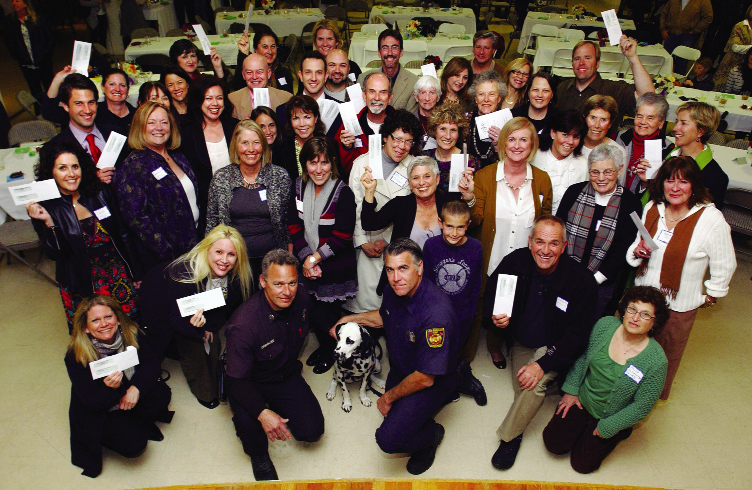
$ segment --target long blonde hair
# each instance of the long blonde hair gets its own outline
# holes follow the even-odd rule
[[[188,284],[195,284],[198,292],[205,290],[206,280],[212,274],[208,261],[209,252],[213,244],[222,239],[229,239],[236,249],[237,260],[231,271],[228,279],[231,283],[237,278],[240,282],[243,299],[247,299],[250,295],[253,283],[253,279],[244,239],[236,229],[227,225],[219,224],[208,233],[203,240],[196,245],[189,251],[170,264],[170,276],[175,281]],[[184,264],[188,271],[181,271],[179,266]]]
[[[86,366],[91,362],[98,360],[101,356],[92,343],[91,336],[85,331],[88,327],[88,311],[95,306],[105,306],[111,309],[116,316],[125,346],[133,346],[138,349],[138,338],[139,326],[127,316],[117,301],[110,296],[100,295],[93,295],[83,300],[77,309],[74,317],[70,343],[68,349],[74,352],[76,361]]]

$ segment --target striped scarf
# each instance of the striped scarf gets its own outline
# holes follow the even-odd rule
[[[569,211],[566,224],[567,240],[567,253],[578,262],[582,263],[587,240],[590,231],[592,218],[595,210],[595,191],[591,183],[587,183],[578,196],[573,206]],[[588,269],[593,272],[597,272],[600,265],[605,258],[614,238],[619,212],[621,197],[624,189],[621,185],[617,185],[615,192],[610,198],[594,240],[588,264]]]

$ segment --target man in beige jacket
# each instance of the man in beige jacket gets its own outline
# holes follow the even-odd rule
[[[710,0],[669,0],[662,10],[660,21],[660,29],[664,42],[665,49],[671,54],[678,45],[693,47],[699,36],[711,23],[713,19],[713,10]],[[686,60],[674,57],[674,73],[686,73]]]
[[[268,88],[270,107],[273,111],[279,106],[285,103],[292,97],[291,93],[268,86],[268,81],[272,75],[272,71],[269,67],[266,59],[262,56],[254,53],[245,58],[242,68],[242,76],[248,86],[229,94],[229,99],[234,106],[232,116],[241,120],[249,119],[252,111],[256,106],[253,95],[253,88]]]

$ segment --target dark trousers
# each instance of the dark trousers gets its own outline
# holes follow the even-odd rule
[[[688,33],[686,34],[679,34],[669,33],[669,38],[664,41],[664,47],[668,53],[672,53],[677,46],[682,46],[693,47],[697,39],[697,35]],[[686,72],[687,64],[687,59],[674,57],[674,73],[684,74]]]
[[[37,68],[28,68],[24,66],[20,66],[21,71],[28,86],[31,94],[35,96],[41,93],[46,92],[50,85],[54,76],[52,69],[52,60],[48,60],[40,63]]]
[[[632,428],[623,429],[612,437],[607,439],[593,435],[599,421],[590,414],[583,408],[579,408],[575,405],[570,408],[565,418],[555,414],[543,432],[543,438],[546,448],[553,454],[562,455],[571,451],[570,459],[572,468],[579,473],[590,473],[598,469],[604,460],[622,440],[626,439],[632,434]]]
[[[460,381],[459,373],[455,371],[448,374],[436,377],[433,385],[396,401],[375,434],[377,443],[382,451],[386,453],[412,453],[429,446],[433,443],[437,424],[433,418],[436,413],[445,405],[459,385]],[[386,390],[391,389],[404,379],[404,375],[398,374],[393,367],[387,377]]]
[[[525,19],[528,11],[528,6],[531,0],[515,0],[515,9],[517,17],[517,21],[516,30],[521,32],[522,28],[523,28]]]
[[[203,339],[176,334],[174,338],[179,354],[181,367],[192,393],[197,399],[208,402],[217,398],[217,368],[221,350],[221,342],[219,338],[219,333],[213,333],[213,341],[209,343],[209,354],[206,353]]]
[[[132,410],[116,410],[108,413],[103,426],[100,440],[102,445],[126,457],[134,457],[139,455],[146,447],[148,440],[160,440],[162,436],[160,431],[153,423],[166,413],[171,399],[171,390],[165,383],[160,381],[155,384],[153,388],[146,393],[141,393],[138,402]]]
[[[97,43],[107,48],[107,35],[109,24],[108,20],[107,15],[98,15],[98,26],[94,29],[90,28],[91,40],[92,43]]]
[[[317,300],[314,295],[311,295],[312,313],[310,317],[310,324],[318,340],[320,347],[324,349],[332,355],[336,345],[336,340],[329,334],[329,330],[342,318],[342,306],[344,301],[325,302]]]
[[[269,408],[283,418],[289,419],[286,425],[293,436],[296,440],[306,442],[315,442],[324,434],[324,418],[318,401],[299,371],[284,380],[276,383],[256,383],[257,388],[265,399]],[[233,420],[237,435],[241,440],[245,453],[253,457],[268,454],[268,439],[258,419],[250,414],[244,409],[230,396],[229,400],[233,415]]]

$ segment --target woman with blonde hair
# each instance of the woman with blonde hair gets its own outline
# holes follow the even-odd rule
[[[182,369],[192,393],[203,406],[212,409],[219,405],[217,389],[217,367],[221,350],[219,332],[239,305],[251,295],[253,287],[253,280],[244,241],[238,230],[226,225],[219,225],[206,234],[205,238],[188,252],[171,263],[157,266],[147,275],[142,284],[143,292],[140,301],[142,323],[147,331],[147,341],[161,360],[173,339],[177,348]],[[176,300],[214,289],[221,289],[225,305],[208,310],[200,309],[191,316],[182,316]]]
[[[506,95],[501,105],[500,109],[508,108],[510,109],[526,104],[527,92],[533,71],[533,66],[531,62],[525,58],[516,58],[507,65],[504,79],[507,89]]]
[[[210,182],[207,213],[207,233],[219,224],[229,225],[237,229],[244,239],[253,275],[257,277],[261,272],[261,262],[265,254],[273,249],[280,248],[290,250],[291,244],[288,228],[287,209],[291,188],[290,176],[283,168],[271,164],[271,153],[264,132],[258,124],[251,120],[244,120],[238,123],[233,133],[229,151],[232,164],[218,170]]]
[[[313,49],[321,53],[326,57],[332,49],[342,48],[343,42],[336,20],[327,18],[323,18],[315,23],[311,32],[312,35]],[[353,60],[349,60],[350,69],[349,72],[353,81],[358,79],[362,71],[358,65]]]
[[[463,197],[470,207],[472,235],[481,241],[483,246],[482,291],[488,277],[507,254],[517,249],[528,246],[528,238],[531,234],[534,220],[543,215],[551,214],[553,193],[550,178],[545,172],[531,165],[538,147],[538,138],[534,125],[525,117],[515,117],[505,124],[498,136],[498,150],[501,160],[480,170],[475,176],[467,171],[458,185]],[[489,328],[487,334],[487,346],[495,366],[500,369],[506,368],[506,360],[501,350],[504,340],[503,334],[498,328]],[[479,303],[472,331],[479,329],[483,308]]]
[[[160,378],[160,363],[145,341],[143,334],[135,323],[129,319],[115,300],[108,296],[94,295],[84,300],[76,311],[71,340],[64,360],[72,386],[69,414],[72,463],[84,469],[83,474],[93,478],[102,472],[102,446],[129,458],[136,457],[144,451],[149,440],[161,441],[164,437],[155,422],[170,422],[174,413],[167,410],[172,395],[170,389]],[[133,347],[137,352],[139,362],[135,366],[94,379],[89,363],[120,353]]]
[[[127,143],[134,150],[118,170],[113,181],[124,221],[133,233],[137,251],[144,269],[148,270],[160,262],[172,260],[188,251],[197,242],[197,226],[201,211],[197,195],[198,184],[194,173],[185,157],[176,150],[181,144],[180,132],[172,114],[157,102],[147,101],[138,108],[134,115]]]

